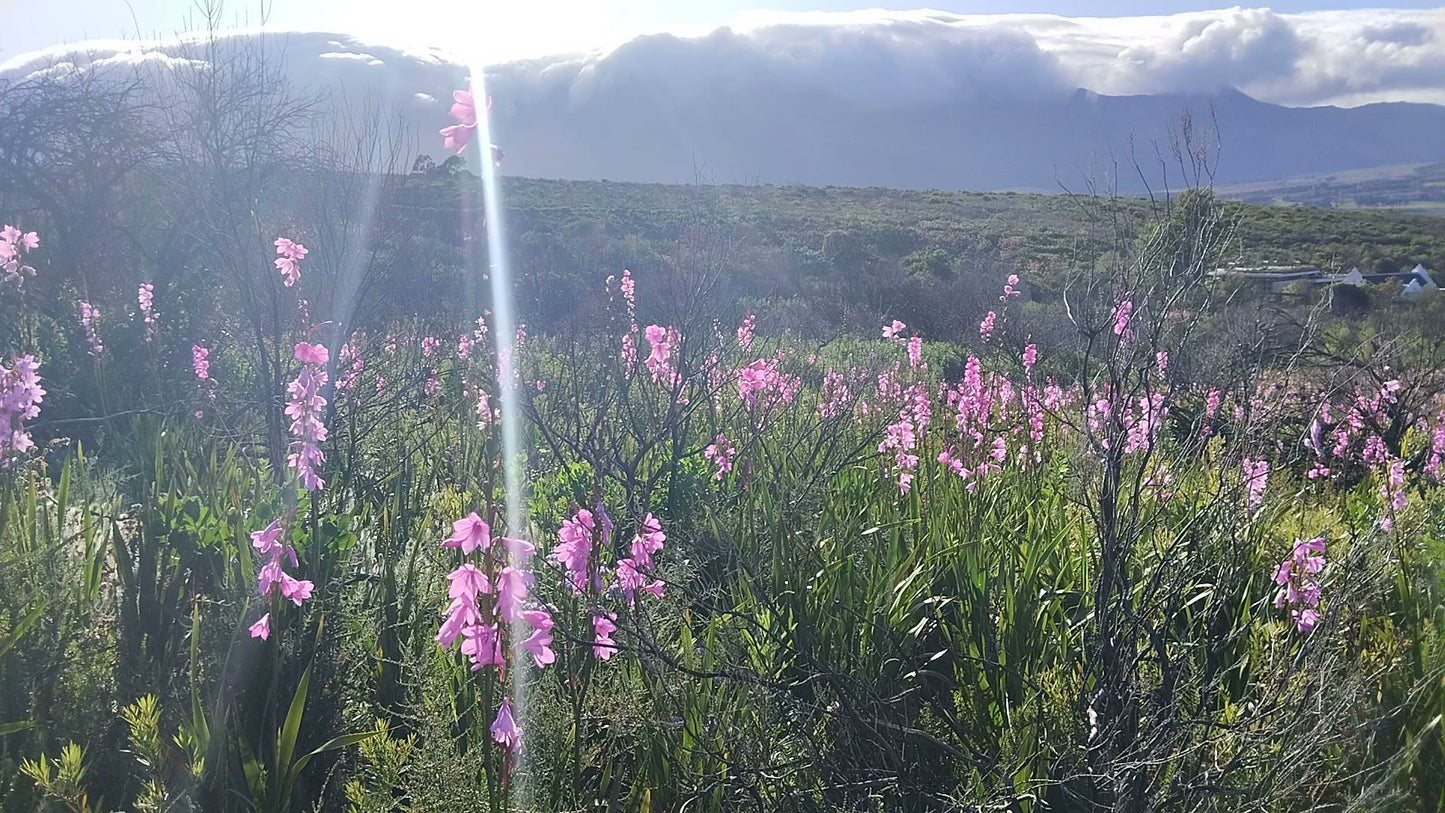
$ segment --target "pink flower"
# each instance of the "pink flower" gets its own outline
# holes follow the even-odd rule
[[[304,246],[287,238],[277,238],[275,242],[276,252],[279,256],[275,261],[275,265],[283,277],[283,282],[286,287],[293,287],[299,279],[300,275],[299,263],[309,252]]]
[[[154,288],[152,283],[146,282],[141,285],[138,290],[137,299],[146,327],[145,339],[147,343],[151,342],[155,339],[157,317],[153,307]]]
[[[268,640],[270,632],[270,613],[268,612],[261,617],[249,627],[249,632],[251,637],[263,640]]]
[[[753,335],[755,323],[755,315],[749,314],[744,320],[737,330],[737,338],[739,346],[745,351],[749,350],[753,341]]]
[[[261,554],[267,556],[273,555],[281,545],[278,539],[283,529],[278,520],[273,520],[267,527],[250,535],[253,547]]]
[[[979,328],[980,337],[986,340],[991,337],[995,329],[996,315],[994,311],[989,311],[981,322]]]
[[[568,572],[574,593],[580,593],[586,582],[590,556],[592,547],[592,533],[596,526],[591,512],[586,509],[579,509],[573,517],[563,522],[558,534],[560,541],[549,557],[563,566]]]
[[[273,586],[282,582],[285,574],[282,568],[279,556],[273,556],[270,561],[263,565],[258,574],[258,593],[264,596],[270,593]]]
[[[515,565],[522,566],[527,564],[535,553],[535,546],[527,540],[505,537],[501,537],[501,544],[512,554]]]
[[[35,268],[20,264],[23,253],[35,250],[39,244],[38,235],[34,232],[23,233],[15,226],[7,225],[0,231],[0,267],[5,273],[5,282],[13,281],[22,285],[24,276],[35,276]]]
[[[718,434],[713,443],[705,448],[703,452],[704,458],[713,461],[716,467],[713,479],[722,480],[726,474],[733,469],[733,458],[736,452],[724,434]]]
[[[34,447],[33,440],[24,427],[24,421],[37,417],[40,411],[39,406],[46,392],[40,385],[39,366],[34,357],[30,355],[16,357],[12,355],[11,366],[0,364],[0,468],[6,468],[20,455]]]
[[[284,413],[292,419],[290,430],[292,436],[286,464],[296,471],[305,490],[314,491],[324,487],[325,483],[318,473],[325,462],[320,444],[326,440],[329,432],[321,419],[328,401],[318,393],[326,385],[327,375],[322,367],[330,357],[325,347],[301,342],[294,347],[294,356],[304,364],[295,380],[288,384],[287,391],[290,399]]]
[[[1246,489],[1246,516],[1251,517],[1258,512],[1263,503],[1269,472],[1269,463],[1263,459],[1253,460],[1246,458],[1241,463]]]
[[[193,345],[192,349],[193,367],[196,377],[201,380],[207,380],[209,377],[209,349],[200,345]]]
[[[1124,341],[1129,343],[1133,338],[1133,332],[1129,328],[1133,307],[1133,303],[1129,300],[1121,300],[1115,306],[1112,317],[1114,322],[1113,327],[1113,333]]]
[[[649,355],[644,361],[644,365],[651,371],[654,381],[662,381],[671,386],[675,381],[675,369],[670,355],[676,344],[676,329],[651,324],[645,331],[645,337],[651,347]]]
[[[640,524],[639,528],[630,545],[630,553],[637,566],[649,569],[653,567],[652,556],[664,547],[666,537],[657,518],[650,511]]]
[[[459,123],[442,128],[440,132],[444,139],[444,149],[454,149],[458,152],[463,151],[477,125],[477,115],[475,103],[472,93],[467,90],[455,90],[453,94],[454,102],[448,113]]]
[[[443,145],[444,149],[455,150],[459,153],[463,151],[470,139],[472,128],[464,127],[460,125],[451,125],[443,128],[439,131],[444,140]]]
[[[477,625],[481,619],[480,612],[476,605],[474,600],[465,596],[460,596],[453,600],[448,607],[445,618],[435,639],[444,648],[450,648],[458,637],[462,637],[465,630]]]
[[[504,567],[497,578],[497,612],[508,624],[514,621],[520,616],[522,603],[528,593],[530,574],[510,567]]]
[[[493,740],[503,747],[514,753],[520,752],[522,737],[522,730],[516,723],[513,717],[509,699],[504,698],[498,711],[497,716],[490,729]]]
[[[296,606],[300,606],[307,599],[311,597],[314,586],[310,580],[297,580],[288,575],[283,573],[281,580],[281,592],[284,597],[292,600]]]
[[[659,598],[664,594],[665,586],[661,580],[655,580],[649,581],[647,575],[637,570],[637,565],[632,558],[624,558],[617,561],[616,569],[617,585],[622,591],[629,603],[634,602],[636,592],[648,592]]]
[[[104,350],[98,334],[98,324],[100,317],[99,310],[86,301],[80,301],[78,305],[80,313],[80,319],[92,356],[100,356]]]
[[[477,623],[466,626],[462,629],[463,639],[460,650],[465,655],[469,657],[472,663],[472,671],[478,671],[483,667],[489,665],[502,665],[504,661],[501,645],[501,638],[497,625]]]
[[[534,631],[529,637],[522,642],[522,647],[533,655],[534,661],[539,668],[543,668],[555,661],[555,652],[550,648],[553,641],[552,631],[555,622],[547,612],[539,610],[523,611],[520,616],[533,627]]]
[[[626,303],[629,317],[634,313],[635,307],[635,282],[630,273],[630,270],[624,269],[620,285],[621,293]]]
[[[922,341],[921,337],[917,336],[913,336],[908,340],[907,347],[908,356],[911,368],[918,368],[921,363]]]
[[[616,631],[617,627],[613,621],[616,616],[609,613],[605,615],[598,615],[593,617],[594,637],[593,653],[596,658],[603,660],[608,660],[618,652],[615,642],[611,637],[611,633]]]
[[[490,582],[485,572],[472,563],[465,563],[448,574],[447,578],[451,583],[449,590],[449,597],[453,599],[466,598],[474,602],[479,593],[491,593],[492,589]]]
[[[490,526],[475,511],[467,516],[453,523],[454,534],[443,542],[442,546],[448,548],[461,548],[464,554],[469,555],[478,549],[488,550],[492,543]]]
[[[1299,633],[1308,633],[1314,629],[1320,618],[1318,610],[1321,596],[1321,585],[1319,577],[1325,566],[1325,541],[1321,536],[1308,540],[1296,540],[1290,557],[1281,562],[1272,578],[1279,587],[1274,600],[1275,608],[1288,609]]]
[[[1026,372],[1031,371],[1037,361],[1037,346],[1034,344],[1028,344],[1024,350],[1023,355],[1023,365]]]
[[[323,365],[329,362],[329,353],[326,347],[320,344],[310,344],[303,341],[294,346],[294,357],[305,364],[314,365]]]
[[[891,340],[896,339],[900,339],[900,333],[906,328],[906,324],[896,319],[890,324],[882,328],[882,338]]]

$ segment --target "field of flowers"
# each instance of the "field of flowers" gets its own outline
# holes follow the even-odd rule
[[[125,301],[76,301],[72,314],[30,305],[33,281],[52,272],[49,235],[4,226],[0,384],[0,788],[6,810],[967,810],[1445,810],[1445,602],[1442,473],[1445,426],[1438,371],[1410,351],[1410,335],[1351,334],[1316,309],[1287,321],[1261,303],[1248,321],[1204,275],[1227,229],[1204,209],[1151,230],[1110,261],[1079,270],[1065,294],[1072,336],[1046,350],[1032,338],[1027,279],[1009,275],[968,346],[930,341],[895,319],[873,334],[808,344],[752,317],[724,324],[704,281],[600,274],[601,305],[574,329],[532,336],[500,298],[466,324],[396,323],[381,331],[336,330],[335,293],[307,270],[329,248],[312,233],[265,237],[267,330],[215,329],[186,313],[172,292],[146,281]],[[93,403],[95,417],[46,420],[55,394]],[[465,147],[477,117],[462,98],[448,147]]]

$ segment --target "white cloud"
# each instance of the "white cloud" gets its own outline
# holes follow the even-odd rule
[[[1073,85],[1108,95],[1208,91],[1230,86],[1264,101],[1295,106],[1330,104],[1355,105],[1377,101],[1412,101],[1445,103],[1445,8],[1414,10],[1360,10],[1279,14],[1268,9],[1236,8],[1161,16],[1109,18],[1074,18],[1041,14],[963,15],[932,11],[868,11],[837,13],[754,13],[742,16],[733,28],[765,42],[778,26],[803,26],[820,33],[847,27],[881,34],[905,20],[925,30],[932,43],[947,44],[961,31],[1027,37],[1057,62],[1063,79]],[[955,47],[966,48],[969,42],[955,42]]]
[[[1034,14],[964,15],[936,11],[754,12],[738,16],[730,26],[636,37],[618,44],[616,27],[595,26],[598,49],[503,63],[491,69],[497,84],[520,92],[564,95],[579,105],[615,84],[645,82],[650,93],[687,98],[708,90],[764,81],[801,94],[820,93],[849,97],[875,109],[929,100],[1053,93],[1077,87],[1108,95],[1209,92],[1229,86],[1266,102],[1297,106],[1332,104],[1350,106],[1380,101],[1445,102],[1445,9],[1336,11],[1293,14],[1240,7],[1162,16],[1094,18]],[[445,94],[449,78],[465,75],[461,59],[436,47],[398,47],[399,40],[379,34],[365,42],[343,35],[271,32],[270,40],[283,47],[308,78],[349,80],[342,63],[386,68],[407,93]],[[97,41],[61,47],[0,62],[0,74],[17,68],[54,70],[63,60],[81,66],[111,62],[188,58],[197,37],[188,35],[155,42]],[[573,20],[558,43],[584,43],[584,29]],[[583,7],[573,0],[552,0],[558,11]],[[396,36],[418,43],[418,33],[398,30]]]
[[[371,54],[367,53],[337,52],[324,52],[316,56],[321,59],[349,60],[363,63],[369,66],[380,66],[385,64],[383,60],[378,59]]]

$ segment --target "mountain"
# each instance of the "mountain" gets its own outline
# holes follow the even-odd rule
[[[1445,107],[1417,104],[1377,104],[1354,108],[1291,108],[1262,103],[1232,90],[1206,95],[1103,96],[1080,90],[1058,97],[968,99],[876,109],[821,96],[772,91],[765,85],[687,97],[659,98],[640,83],[618,87],[580,104],[559,104],[547,99],[521,99],[498,115],[496,128],[507,147],[509,172],[544,177],[664,182],[690,182],[696,177],[723,182],[955,189],[1056,191],[1082,188],[1089,177],[1107,189],[1115,177],[1121,191],[1142,191],[1144,184],[1132,164],[1131,153],[1152,186],[1181,185],[1180,171],[1170,152],[1170,130],[1186,110],[1204,139],[1217,126],[1217,183],[1239,183],[1384,165],[1445,160]],[[1161,154],[1170,174],[1159,166]]]
[[[1445,162],[1445,106],[1384,102],[1356,107],[1287,107],[1260,101],[1235,90],[1114,96],[1072,88],[1037,47],[1003,40],[951,40],[931,62],[919,63],[859,46],[850,61],[801,67],[738,45],[744,38],[722,29],[707,37],[645,36],[609,52],[503,64],[487,71],[495,140],[505,149],[507,174],[548,178],[678,183],[704,182],[869,186],[922,189],[1037,190],[1112,188],[1134,193],[1184,182],[1169,142],[1188,110],[1197,142],[1210,145],[1215,184],[1245,184],[1384,166]],[[446,123],[450,91],[464,82],[465,71],[437,52],[412,52],[325,33],[237,34],[224,39],[236,51],[270,49],[284,55],[289,74],[299,88],[326,91],[341,116],[379,102],[413,120],[417,150],[441,158],[440,138],[431,135]],[[154,76],[184,61],[210,58],[195,40],[157,44],[103,43],[9,62],[0,77],[14,82],[37,70],[117,70]]]

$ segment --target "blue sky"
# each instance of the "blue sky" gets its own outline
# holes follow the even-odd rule
[[[930,3],[846,2],[835,0],[524,0],[515,3],[502,0],[408,0],[269,0],[268,28],[333,31],[415,47],[428,46],[485,51],[491,59],[508,59],[610,44],[638,33],[665,30],[695,31],[726,24],[745,13],[762,11],[836,11],[872,8],[904,9],[922,6],[960,13],[989,14],[1028,12],[1080,16],[1160,15],[1222,7],[1228,4],[1155,0],[1042,0],[1025,4],[998,0],[938,0]],[[195,27],[195,0],[0,0],[0,19],[6,20],[0,45],[0,59],[48,46],[99,38],[168,36]],[[1278,0],[1267,5],[1277,12],[1362,8],[1432,8],[1439,2],[1350,2],[1346,0]],[[261,22],[263,2],[230,2],[224,12],[227,23],[253,25]]]

